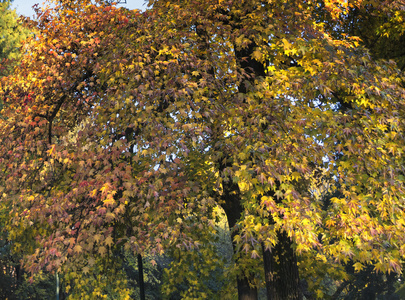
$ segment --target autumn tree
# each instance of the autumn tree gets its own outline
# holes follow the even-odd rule
[[[4,229],[11,209],[4,203],[0,203],[0,275],[1,279],[0,292],[0,298],[5,299],[12,299],[34,297],[36,296],[40,298],[47,292],[46,287],[53,284],[53,280],[49,281],[49,277],[42,275],[38,276],[34,283],[28,289],[26,285],[24,273],[20,265],[21,255],[15,254],[11,251],[12,245],[8,237],[8,232]],[[8,75],[12,73],[13,69],[19,61],[24,50],[22,49],[23,41],[30,34],[30,30],[24,26],[22,20],[11,7],[12,1],[0,1],[0,77]],[[3,107],[3,101],[0,101],[0,107]]]
[[[362,132],[370,129],[366,126],[359,126],[356,113],[353,120],[343,121],[356,110],[369,116],[369,110],[370,86],[376,86],[376,96],[380,95],[379,81],[377,73],[380,68],[371,58],[364,58],[367,51],[355,33],[341,30],[345,26],[363,23],[361,19],[353,20],[353,11],[373,8],[376,14],[394,14],[400,18],[402,12],[394,2],[390,6],[367,3],[334,4],[321,2],[312,4],[292,3],[266,3],[255,1],[238,4],[220,3],[216,5],[203,3],[198,9],[193,9],[197,3],[172,2],[169,6],[166,2],[154,1],[155,8],[160,2],[166,14],[184,9],[184,24],[202,38],[203,47],[199,50],[205,50],[216,43],[215,39],[221,36],[230,44],[229,53],[233,54],[229,61],[240,67],[247,79],[242,79],[236,84],[239,100],[228,102],[229,120],[222,123],[229,126],[218,136],[234,136],[235,140],[220,149],[219,170],[223,177],[221,198],[232,228],[242,218],[247,206],[254,205],[252,200],[258,196],[263,202],[254,209],[262,214],[260,206],[270,200],[269,206],[259,218],[268,215],[268,209],[274,206],[269,222],[265,218],[254,222],[249,218],[252,225],[269,224],[265,231],[275,233],[276,237],[258,238],[250,232],[245,237],[250,237],[253,245],[257,240],[266,241],[263,245],[269,295],[280,299],[299,298],[298,275],[293,250],[289,244],[300,231],[296,226],[306,233],[298,239],[313,243],[312,247],[330,248],[332,258],[336,249],[340,249],[339,259],[359,258],[352,250],[360,241],[346,243],[347,238],[339,239],[327,229],[341,223],[343,237],[347,236],[347,229],[357,223],[346,217],[359,215],[358,211],[343,214],[343,224],[337,207],[346,210],[349,203],[360,194],[366,198],[370,196],[362,186],[357,178],[353,179],[349,174],[359,173],[367,179],[376,177],[382,170],[381,166],[375,165],[374,176],[367,169],[371,159],[363,156],[366,165],[346,171],[354,157],[351,148],[352,129],[340,123],[347,122]],[[339,180],[334,184],[342,191],[342,197],[334,198],[329,207],[316,200],[303,182],[320,168],[330,168],[328,175]],[[270,150],[257,148],[267,137],[267,145],[273,145],[277,164],[261,154]],[[254,297],[256,292],[246,285],[249,274],[239,280],[240,296],[244,294]],[[260,165],[256,166],[254,161],[264,160],[267,168],[271,165],[267,188],[262,184],[266,181]],[[271,98],[276,99],[277,107],[263,109],[262,100]],[[364,84],[363,72],[367,72],[374,83],[360,88],[358,81]],[[244,206],[241,193],[246,184],[250,185]],[[394,106],[401,105],[401,90],[398,85],[398,91]],[[368,31],[369,35],[377,34],[383,27],[379,25]],[[297,251],[301,252],[305,246],[295,240]],[[336,126],[346,130],[343,134],[331,130]],[[369,154],[369,150],[357,149],[358,155]],[[205,55],[209,64],[211,54],[208,50]],[[366,205],[361,202],[355,207],[364,209]],[[399,259],[391,263],[399,269]],[[280,256],[284,258],[280,263],[273,260]],[[319,227],[322,216],[327,223]],[[306,226],[302,220],[303,215],[308,217]],[[368,210],[363,216],[376,215]],[[386,269],[377,262],[377,270]],[[402,163],[398,161],[392,164],[397,168]],[[362,148],[361,137],[356,143]],[[356,267],[362,268],[362,264],[356,261]],[[259,187],[256,194],[254,189],[257,182]],[[229,149],[235,151],[230,158]],[[269,126],[271,115],[275,118]],[[241,182],[241,174],[247,177]],[[294,220],[303,223],[293,225]],[[354,233],[364,232],[359,228]],[[234,239],[240,237],[236,231]],[[309,232],[319,234],[307,236]],[[249,228],[247,223],[241,228]],[[283,172],[276,171],[279,166]],[[251,246],[246,243],[247,251]],[[369,261],[363,257],[362,262]]]
[[[167,249],[187,249],[191,261],[198,260],[199,253],[216,258],[209,238],[216,231],[211,217],[219,204],[226,212],[233,243],[234,263],[231,273],[236,277],[239,299],[257,299],[258,262],[263,262],[268,299],[302,299],[297,257],[309,257],[318,264],[352,262],[357,271],[369,265],[382,272],[400,272],[404,253],[403,168],[403,103],[402,75],[395,62],[375,59],[364,38],[386,28],[398,38],[402,33],[399,20],[392,28],[375,24],[361,40],[358,31],[343,29],[366,25],[352,13],[367,7],[370,14],[403,15],[403,9],[394,1],[216,1],[150,1],[152,8],[142,13],[84,1],[56,1],[55,7],[38,11],[37,36],[31,40],[16,72],[2,81],[1,96],[8,105],[3,109],[0,127],[0,157],[2,203],[12,208],[8,228],[17,252],[21,248],[32,253],[25,258],[26,267],[35,272],[42,268],[64,271],[72,282],[85,278],[82,288],[94,296],[107,294],[124,297],[130,293],[118,287],[126,283],[122,272],[116,271],[117,287],[107,290],[106,283],[111,280],[103,275],[106,266],[120,264],[115,258],[122,247],[135,253],[161,254]],[[326,204],[319,192],[337,192]],[[196,281],[194,289],[184,296],[191,297],[203,289]],[[332,182],[325,191],[320,188],[322,177]],[[209,275],[209,264],[221,265],[218,259],[213,259],[201,273]]]

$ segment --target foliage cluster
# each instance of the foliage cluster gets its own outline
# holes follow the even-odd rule
[[[258,289],[266,284],[267,296],[276,299],[301,299],[303,294],[325,299],[329,293],[317,278],[317,272],[324,270],[336,283],[351,280],[350,267],[356,273],[371,269],[389,274],[401,272],[405,248],[404,173],[403,169],[405,112],[402,49],[392,41],[403,41],[405,11],[399,2],[367,0],[284,1],[150,0],[151,8],[143,13],[115,7],[100,1],[61,1],[38,11],[38,21],[26,21],[38,33],[26,41],[20,62],[10,75],[1,79],[0,96],[4,102],[0,122],[0,203],[9,215],[1,215],[14,252],[23,255],[25,268],[34,274],[43,270],[62,273],[72,299],[113,297],[128,299],[132,292],[123,264],[130,253],[157,257],[169,252],[173,258],[162,290],[167,294],[176,293],[183,298],[208,298],[227,294],[232,288],[227,283],[236,281],[239,299],[256,299]],[[234,254],[230,262],[218,250],[218,225],[215,220],[222,210],[226,214]],[[310,292],[298,278],[305,278]]]

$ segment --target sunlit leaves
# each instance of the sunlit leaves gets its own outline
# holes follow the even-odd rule
[[[85,274],[102,271],[102,260],[108,261],[121,246],[136,253],[162,254],[167,248],[179,255],[187,250],[187,259],[194,263],[201,257],[212,259],[200,270],[207,276],[209,268],[219,268],[221,264],[209,240],[215,230],[214,207],[233,204],[223,197],[231,185],[241,210],[235,222],[234,240],[242,273],[258,265],[262,243],[267,250],[278,244],[277,233],[283,230],[294,243],[295,251],[305,259],[315,257],[318,264],[332,264],[354,260],[357,272],[369,263],[382,271],[399,271],[404,252],[403,163],[404,94],[401,75],[394,63],[375,61],[355,34],[337,32],[351,9],[360,8],[360,2],[335,1],[286,3],[282,1],[262,2],[252,0],[245,3],[209,1],[150,1],[154,8],[144,13],[106,6],[63,1],[54,8],[42,11],[35,25],[39,32],[27,45],[27,51],[15,74],[3,80],[1,95],[8,106],[3,109],[0,130],[0,179],[5,194],[2,198],[12,209],[8,226],[19,252],[26,240],[27,264],[33,272],[41,268],[72,270],[71,280],[79,280],[79,269]],[[201,292],[202,286],[188,266],[175,262],[171,280],[189,280],[189,297]],[[93,290],[93,295],[103,295],[103,290]],[[264,70],[254,75],[251,70]]]

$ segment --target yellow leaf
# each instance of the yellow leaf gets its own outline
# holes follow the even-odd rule
[[[105,240],[105,242],[104,243],[109,246],[111,246],[113,244],[113,240],[111,236],[108,236]]]
[[[52,145],[50,149],[47,151],[49,156],[50,155],[53,153],[53,152],[55,148],[55,145]]]
[[[74,251],[77,253],[81,253],[82,251],[82,247],[78,244],[74,247]]]
[[[357,262],[354,264],[353,265],[353,266],[355,270],[355,272],[357,272],[361,271],[364,267],[361,263]]]
[[[100,234],[95,234],[94,236],[94,240],[97,242],[101,241],[100,240],[101,236]]]
[[[107,249],[106,248],[102,246],[102,247],[99,248],[99,251],[98,251],[101,256],[105,256],[104,255],[107,251]]]

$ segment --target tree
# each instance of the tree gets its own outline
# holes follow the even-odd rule
[[[41,12],[36,27],[39,33],[29,44],[16,73],[3,79],[1,95],[8,105],[3,109],[0,127],[0,186],[4,186],[1,201],[12,208],[8,227],[16,249],[32,249],[24,262],[31,271],[61,269],[74,279],[94,271],[102,272],[104,263],[120,263],[113,259],[122,247],[135,253],[161,254],[165,249],[186,248],[194,261],[198,249],[209,249],[209,236],[215,231],[211,217],[216,205],[223,206],[231,229],[239,299],[257,299],[257,258],[263,259],[268,299],[302,299],[297,256],[310,256],[318,263],[353,261],[355,271],[372,264],[378,271],[400,272],[404,251],[403,172],[403,103],[402,75],[394,62],[375,60],[354,31],[344,31],[347,25],[361,27],[362,22],[347,21],[351,12],[372,6],[376,12],[402,17],[403,11],[395,2],[369,1],[190,1],[149,1],[153,8],[143,13],[82,1],[57,1],[56,7]],[[326,203],[317,193],[320,178],[330,178],[330,190],[338,194]],[[110,291],[94,288],[90,293],[97,295]],[[398,23],[395,32],[399,37],[402,33]]]
[[[10,6],[12,1],[6,0],[0,2],[0,30],[1,34],[0,39],[0,76],[3,76],[9,74],[13,67],[15,63],[21,55],[20,46],[21,48],[21,42],[28,36],[29,32],[20,22],[15,10],[11,10]]]
[[[21,268],[20,262],[21,256],[13,254],[11,250],[12,245],[8,237],[8,233],[5,229],[5,225],[9,216],[10,208],[1,203],[0,208],[0,275],[1,279],[0,292],[0,298],[5,299],[14,299],[43,298],[51,292],[55,290],[52,285],[55,281],[46,274],[39,274],[32,285],[28,287],[24,272]],[[0,1],[0,77],[6,76],[12,73],[13,69],[18,63],[22,52],[21,48],[24,40],[30,34],[30,30],[24,26],[22,21],[15,11],[11,9],[11,1]],[[0,107],[3,107],[3,101],[0,101]]]
[[[12,245],[5,227],[10,212],[10,208],[2,202],[0,205],[0,245],[1,243],[0,252],[1,279],[0,294],[2,299],[16,299],[45,298],[54,292],[55,288],[53,287],[54,281],[53,277],[42,273],[35,277],[34,283],[28,285],[25,272],[22,270],[20,262],[21,258],[21,254],[16,254],[11,251]],[[23,24],[23,20],[11,7],[12,0],[4,0],[0,2],[0,77],[10,75],[13,71],[14,67],[18,64],[24,50],[22,48],[24,41],[32,32]],[[3,107],[3,101],[0,101],[0,107]]]

